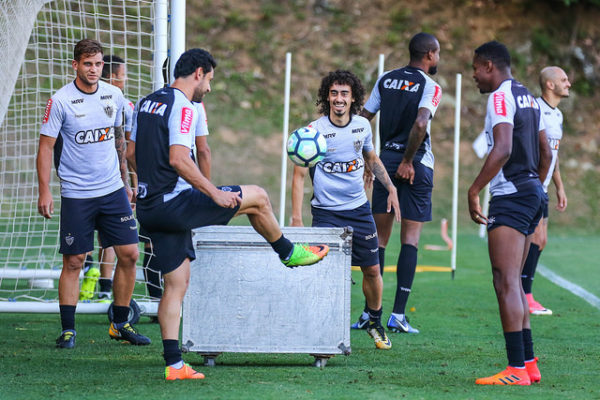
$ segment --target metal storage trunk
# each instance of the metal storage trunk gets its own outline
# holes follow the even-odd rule
[[[350,353],[350,301],[352,228],[321,228],[293,227],[283,228],[284,235],[293,242],[316,244],[327,244],[330,248],[329,254],[317,264],[290,269],[284,266],[269,244],[249,226],[210,226],[193,230],[193,239],[197,259],[191,263],[191,279],[183,304],[183,326],[182,335],[183,351],[203,353],[207,365],[214,365],[214,357],[223,352],[274,353],[307,353],[316,357],[315,365],[323,367],[330,355]]]

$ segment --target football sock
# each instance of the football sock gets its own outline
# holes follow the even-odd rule
[[[525,360],[524,351],[523,331],[518,331],[516,332],[504,332],[508,362],[509,366],[513,367],[522,368],[525,366],[524,361]]]
[[[150,250],[149,248],[145,248],[143,260],[143,267],[144,274],[148,295],[156,299],[160,299],[162,296],[161,281],[160,272],[153,270],[149,268]]]
[[[113,320],[114,324],[121,324],[127,322],[128,320],[130,310],[129,306],[118,306],[113,304]]]
[[[282,236],[274,242],[269,242],[275,252],[279,255],[280,259],[284,260],[288,260],[291,255],[293,251],[294,246],[282,233]]]
[[[171,366],[178,363],[178,362],[182,361],[181,351],[178,340],[162,340],[163,344],[163,351],[164,349],[163,355],[165,362],[167,366]]]
[[[84,273],[88,271],[89,268],[93,266],[93,258],[91,254],[87,254],[84,263]]]
[[[400,314],[404,314],[406,306],[411,289],[415,274],[417,262],[417,247],[407,244],[402,244],[400,253],[398,259],[396,275],[397,275],[397,285],[393,311],[393,313]]]
[[[62,328],[63,331],[68,330],[75,330],[75,314],[76,306],[70,305],[59,305],[61,322]]]
[[[368,314],[369,320],[371,324],[376,323],[380,324],[381,322],[382,308],[378,309],[380,310],[374,310],[370,309],[368,310]]]
[[[378,248],[379,252],[379,257],[380,273],[382,277],[384,273],[385,261],[385,247],[380,247]]]
[[[108,293],[112,291],[112,279],[108,278],[99,278],[100,293],[101,292],[106,292]]]
[[[183,359],[179,361],[174,364],[170,365],[167,366],[169,366],[176,369],[181,369],[184,365]]]
[[[521,276],[523,289],[526,294],[531,293],[532,289],[532,285],[536,269],[541,252],[537,244],[531,243],[527,257],[524,265],[522,274]]]
[[[534,359],[535,355],[534,354],[532,336],[531,329],[526,329],[524,328],[522,332],[523,337],[524,351],[524,360],[525,360],[529,361]]]

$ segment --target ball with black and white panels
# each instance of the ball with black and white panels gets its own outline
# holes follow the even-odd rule
[[[287,150],[288,156],[293,163],[303,167],[312,167],[324,158],[327,151],[327,142],[321,133],[313,127],[302,127],[292,132],[289,137],[287,143]]]

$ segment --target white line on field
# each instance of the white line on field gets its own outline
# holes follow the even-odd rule
[[[590,304],[596,308],[600,309],[600,298],[591,293],[579,286],[565,279],[549,269],[545,265],[539,264],[536,271],[555,284],[565,289],[586,301]]]

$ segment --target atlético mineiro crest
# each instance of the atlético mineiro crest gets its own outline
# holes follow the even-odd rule
[[[106,115],[110,118],[112,118],[114,113],[114,108],[110,105],[108,105],[104,107],[104,111]]]
[[[358,140],[354,141],[354,148],[355,152],[359,153],[361,150],[363,146],[362,147],[362,142],[361,140]]]

